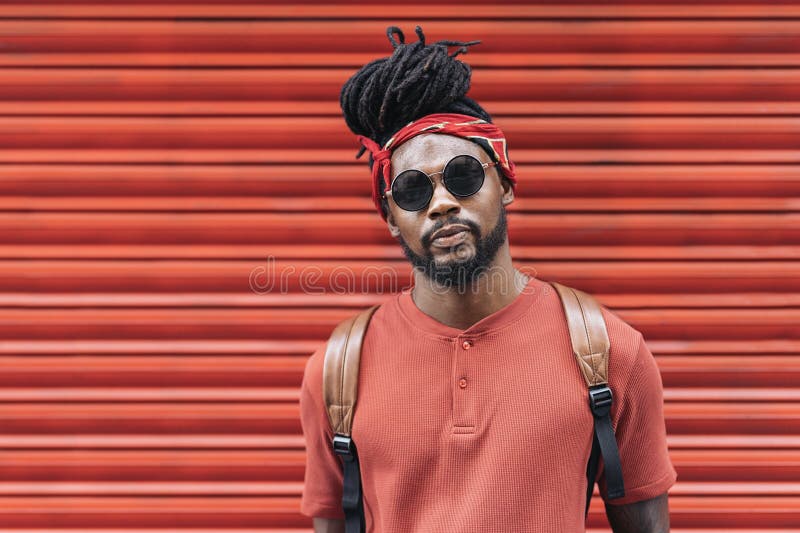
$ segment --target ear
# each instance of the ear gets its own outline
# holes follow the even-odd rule
[[[514,201],[514,190],[509,180],[505,178],[501,178],[501,185],[503,189],[502,202],[504,206],[508,205]]]
[[[392,237],[397,238],[400,234],[399,227],[395,223],[391,209],[389,209],[387,215],[386,223],[390,233]]]

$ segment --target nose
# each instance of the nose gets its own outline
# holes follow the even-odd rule
[[[443,186],[440,180],[434,180],[434,188],[433,195],[428,206],[428,217],[434,220],[442,216],[447,216],[453,214],[458,214],[460,211],[460,204],[456,198]]]

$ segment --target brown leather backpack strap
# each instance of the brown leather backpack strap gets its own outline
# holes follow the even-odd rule
[[[323,395],[330,424],[335,434],[350,436],[351,432],[353,414],[357,397],[358,377],[362,344],[369,321],[379,305],[377,304],[339,323],[333,331],[328,341],[323,368]]]
[[[602,313],[600,305],[592,296],[584,292],[550,280],[550,284],[558,291],[566,316],[573,350],[588,386],[604,384],[608,383],[608,364],[610,345],[605,322]]]
[[[613,402],[613,393],[608,383],[608,366],[610,351],[610,343],[600,304],[591,296],[583,291],[550,281],[560,297],[567,321],[573,351],[589,390],[589,404],[594,420],[594,437],[586,474],[587,480],[585,514],[587,518],[593,491],[599,467],[599,457],[603,459],[608,499],[618,499],[625,495],[624,483],[618,447],[610,415]]]
[[[356,402],[361,351],[368,324],[379,305],[375,305],[343,321],[333,331],[328,342],[323,367],[323,396],[329,421],[334,433],[332,444],[333,452],[342,459],[343,475],[342,507],[345,517],[345,533],[365,533],[366,528],[358,451],[351,434],[354,410]]]

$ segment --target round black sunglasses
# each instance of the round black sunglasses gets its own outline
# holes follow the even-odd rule
[[[442,174],[442,180],[445,187],[452,195],[459,197],[467,197],[479,192],[485,180],[485,169],[498,164],[495,162],[483,163],[475,157],[467,154],[456,156],[449,160],[442,171],[429,174],[416,169],[409,169],[402,172],[393,179],[391,186],[392,197],[397,205],[401,208],[408,211],[418,211],[427,206],[433,195],[435,185],[431,176],[435,174]]]

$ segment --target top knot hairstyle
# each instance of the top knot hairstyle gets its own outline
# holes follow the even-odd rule
[[[387,36],[394,49],[391,56],[375,60],[364,66],[345,83],[340,94],[340,103],[347,125],[355,134],[367,137],[382,145],[397,131],[408,123],[428,114],[439,112],[461,113],[491,122],[491,116],[476,102],[465,95],[470,88],[471,67],[455,58],[460,54],[467,52],[467,48],[481,41],[471,41],[467,42],[444,40],[427,45],[421,26],[415,28],[419,41],[405,45],[405,37],[401,29],[392,25],[387,30]],[[450,55],[448,47],[459,46],[457,50]]]
[[[346,81],[340,93],[340,103],[346,123],[353,133],[367,137],[382,146],[399,130],[410,122],[432,113],[459,113],[492,122],[491,117],[477,102],[465,95],[470,88],[471,66],[455,58],[480,41],[460,41],[442,40],[427,45],[421,26],[416,26],[417,42],[406,44],[403,32],[397,26],[389,26],[386,33],[394,50],[391,56],[375,60],[365,65]],[[363,146],[356,157],[360,157],[365,150]],[[450,47],[459,47],[452,53],[448,52]],[[384,206],[384,212],[388,212],[388,206]]]

